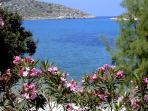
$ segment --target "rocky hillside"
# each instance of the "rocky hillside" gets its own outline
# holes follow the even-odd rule
[[[50,3],[41,2],[36,0],[0,0],[2,8],[3,7],[7,7],[10,11],[19,13],[24,19],[54,19],[71,18],[90,18],[95,17],[88,14],[78,10],[69,8],[62,5]]]

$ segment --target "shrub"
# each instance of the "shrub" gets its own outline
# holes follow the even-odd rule
[[[22,28],[22,19],[18,14],[9,12],[9,11],[0,8],[0,52],[1,50],[0,59],[0,70],[4,73],[5,70],[12,67],[13,66],[12,62],[13,58],[13,56],[27,54],[31,55],[35,53],[36,45],[32,38],[32,33],[28,31],[27,32],[23,26]]]
[[[15,56],[13,62],[15,65],[14,69],[10,70],[9,68],[0,78],[1,95],[0,108],[3,110],[11,109],[15,111],[22,111],[37,110],[40,108],[44,109],[45,105],[48,106],[51,111],[55,108],[62,107],[63,110],[68,111],[101,111],[105,110],[114,111],[121,111],[125,110],[130,111],[144,111],[148,109],[148,78],[145,76],[139,76],[139,74],[132,74],[135,75],[131,79],[127,85],[127,81],[126,83],[127,75],[123,71],[114,66],[106,64],[101,67],[99,67],[96,71],[91,74],[87,75],[83,77],[80,83],[78,83],[72,80],[71,81],[67,79],[67,75],[61,71],[56,67],[51,65],[46,61],[42,62],[33,60],[31,57],[20,58],[19,56]],[[18,77],[19,81],[15,81],[14,77]],[[14,81],[13,87],[11,87],[12,81]]]

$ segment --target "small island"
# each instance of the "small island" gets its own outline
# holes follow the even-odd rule
[[[94,18],[96,17],[89,14],[79,10],[70,8],[62,5],[51,3],[39,2],[41,1],[35,0],[3,0],[5,1],[1,1],[1,7],[6,8],[11,11],[15,13],[16,12],[23,17],[23,19],[27,20],[42,19],[69,19],[86,18]]]

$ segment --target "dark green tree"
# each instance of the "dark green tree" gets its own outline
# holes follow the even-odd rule
[[[30,32],[25,30],[25,29],[22,25],[22,19],[18,14],[14,13],[12,13],[6,10],[7,9],[1,9],[0,7],[0,71],[3,71],[8,68],[11,68],[13,65],[12,61],[14,56],[27,54],[31,55],[35,53],[36,47],[36,45],[34,41],[33,42],[32,33]]]
[[[116,42],[117,51],[113,57],[113,60],[115,60],[115,63],[121,67],[125,69],[125,71],[129,72],[129,74],[134,73],[136,73],[144,75],[148,75],[148,0],[123,0],[122,6],[126,9],[126,13],[122,14],[119,18],[121,19],[119,20],[120,26],[120,34]],[[123,20],[123,18],[125,18],[128,20]]]

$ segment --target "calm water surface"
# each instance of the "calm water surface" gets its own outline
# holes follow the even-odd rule
[[[107,63],[109,64],[111,63],[111,59],[109,53],[105,50],[105,46],[103,44],[101,40],[101,36],[105,36],[106,38],[109,42],[111,46],[114,46],[116,37],[117,37],[119,31],[119,27],[117,23],[113,21],[108,18],[102,17],[98,17],[100,18],[90,19],[75,19],[53,20],[27,20],[23,22],[23,27],[24,25],[27,30],[30,30],[33,34],[34,39],[38,41],[37,46],[37,50],[34,56],[34,58],[43,60],[47,59],[52,63],[53,63],[57,66],[64,71],[69,73],[70,74],[69,78],[79,79],[83,74],[89,73],[95,70],[97,67]]]

